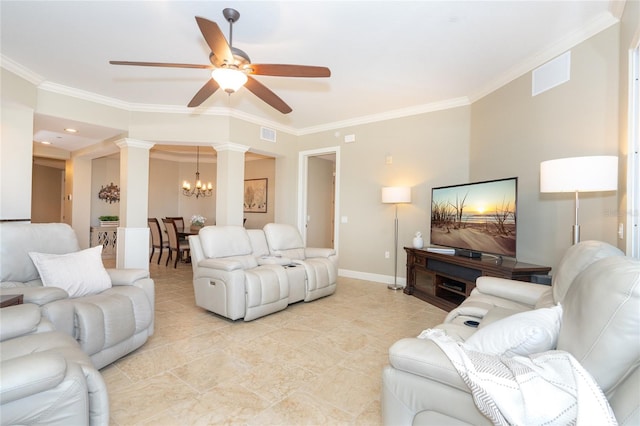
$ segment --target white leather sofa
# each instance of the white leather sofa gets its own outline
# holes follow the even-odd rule
[[[109,406],[107,390],[104,380],[87,355],[73,338],[67,334],[54,330],[52,324],[41,317],[40,308],[33,303],[2,308],[0,326],[0,425],[27,425],[44,424],[52,426],[85,425],[109,425]]]
[[[74,230],[67,225],[59,223],[37,224],[7,222],[0,224],[0,294],[23,294],[25,303],[32,303],[41,307],[42,315],[52,323],[56,330],[74,338],[89,357],[96,368],[100,369],[143,345],[154,332],[154,283],[145,269],[105,269],[100,258],[95,259],[95,251],[91,249],[81,251]],[[43,278],[31,257],[34,252],[43,254],[45,260],[40,267],[46,266],[47,282],[59,279],[64,284],[77,281],[83,285],[82,270],[89,278],[85,280],[93,284],[99,276],[103,285],[99,290],[89,288],[80,289],[87,294],[71,298],[69,292],[76,289],[65,289],[43,283]],[[51,255],[65,255],[58,258]]]
[[[489,327],[502,333],[497,336],[508,344],[519,345],[523,342],[508,340],[512,335],[503,331],[518,324],[514,312],[532,312],[554,300],[561,302],[562,314],[556,337],[556,350],[571,354],[592,377],[604,393],[620,425],[640,425],[640,262],[624,256],[614,247],[595,242],[584,242],[570,248],[562,260],[554,277],[552,288],[542,292],[537,284],[510,282],[514,288],[498,290],[500,285],[507,285],[509,280],[493,282],[470,297],[470,303],[448,317],[451,322],[440,328],[457,340],[463,340],[462,347],[471,342],[471,337],[484,328],[483,339],[474,339],[485,345],[489,346]],[[472,392],[444,352],[432,339],[407,338],[397,341],[389,350],[389,364],[383,371],[382,409],[384,425],[478,425],[491,423],[475,405]],[[467,317],[480,321],[479,329],[455,324]],[[468,332],[460,333],[460,327],[467,327]],[[490,314],[494,308],[498,311],[495,317]],[[542,354],[533,352],[532,358]]]
[[[558,265],[557,270],[553,273],[551,286],[534,284],[501,278],[485,276],[476,279],[476,286],[466,300],[456,308],[449,312],[443,323],[437,327],[443,329],[450,335],[459,340],[465,340],[475,332],[476,328],[466,326],[465,322],[471,320],[485,325],[511,315],[533,309],[549,307],[562,302],[568,289],[577,275],[590,265],[599,259],[614,256],[624,256],[623,252],[617,248],[606,243],[592,240],[582,242],[572,246],[566,251]]]
[[[337,277],[337,258],[333,249],[305,249],[318,256],[324,255],[325,262],[321,262],[319,257],[312,263],[299,259],[302,256],[294,252],[284,253],[270,246],[264,230],[247,230],[240,226],[208,226],[201,229],[198,235],[189,237],[193,274],[193,280],[196,304],[205,309],[233,320],[242,318],[249,321],[285,309],[289,304],[301,301],[309,301],[332,294],[335,290]],[[289,235],[291,226],[281,228],[285,235]],[[285,256],[288,254],[296,255],[296,259]],[[272,228],[274,235],[278,229]]]

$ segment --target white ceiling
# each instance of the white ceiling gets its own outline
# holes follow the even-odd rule
[[[327,79],[256,77],[294,108],[289,115],[281,115],[244,88],[230,96],[220,90],[193,112],[197,114],[218,113],[236,114],[301,134],[307,132],[470,103],[559,54],[614,23],[625,2],[611,1],[282,1],[0,1],[0,15],[2,66],[49,90],[95,100],[133,110],[164,110],[187,112],[186,104],[210,77],[209,71],[200,69],[154,68],[109,65],[108,60],[167,62],[208,64],[209,50],[193,17],[201,16],[216,22],[228,38],[228,25],[221,14],[224,7],[235,7],[242,16],[234,26],[233,44],[248,53],[253,63],[282,63],[329,66],[333,75]],[[70,141],[62,129],[70,125],[48,117],[36,116],[35,139],[50,138],[66,149],[75,150],[100,137],[117,135],[123,130],[86,127]]]

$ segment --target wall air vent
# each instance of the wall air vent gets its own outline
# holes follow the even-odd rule
[[[535,96],[562,84],[570,80],[571,51],[568,51],[534,70],[532,73],[532,96]]]
[[[273,129],[268,128],[264,127],[261,127],[260,132],[260,139],[270,142],[276,142],[276,131]]]

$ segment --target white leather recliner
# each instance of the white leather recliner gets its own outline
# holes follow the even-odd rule
[[[201,229],[198,235],[190,236],[189,241],[191,251],[193,274],[193,281],[196,304],[202,308],[233,320],[242,318],[248,321],[285,309],[288,305],[289,291],[289,281],[285,270],[281,265],[273,264],[259,265],[247,232],[242,226],[208,226]]]
[[[290,259],[292,263],[301,265],[304,269],[306,274],[306,292],[304,300],[307,302],[335,293],[338,271],[336,254],[334,249],[305,247],[298,229],[291,225],[270,223],[263,228],[270,251],[272,256]]]
[[[552,289],[555,298],[562,302],[562,315],[556,349],[571,354],[593,378],[608,400],[618,423],[622,425],[639,425],[640,419],[640,262],[620,254],[618,250],[603,243],[587,242],[570,248],[561,263],[553,283],[559,287]],[[415,338],[406,338],[398,341],[389,350],[389,365],[383,370],[382,411],[384,425],[474,425],[491,424],[476,406],[471,391],[447,357],[434,341]],[[502,318],[501,327],[513,319],[511,315]],[[520,285],[514,281],[514,292],[519,291]]]
[[[0,327],[0,424],[5,425],[27,425],[44,424],[54,426],[81,425],[107,426],[109,422],[109,405],[106,384],[89,357],[72,337],[64,333],[53,330],[53,325],[41,316],[40,308],[34,304],[25,304],[2,308]]]

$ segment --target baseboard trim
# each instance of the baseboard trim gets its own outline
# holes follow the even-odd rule
[[[337,274],[341,277],[360,279],[370,281],[383,283],[388,284],[393,284],[395,277],[386,275],[369,273],[360,271],[356,271],[343,269],[339,269]],[[406,285],[406,277],[397,277],[397,284],[404,286]]]

